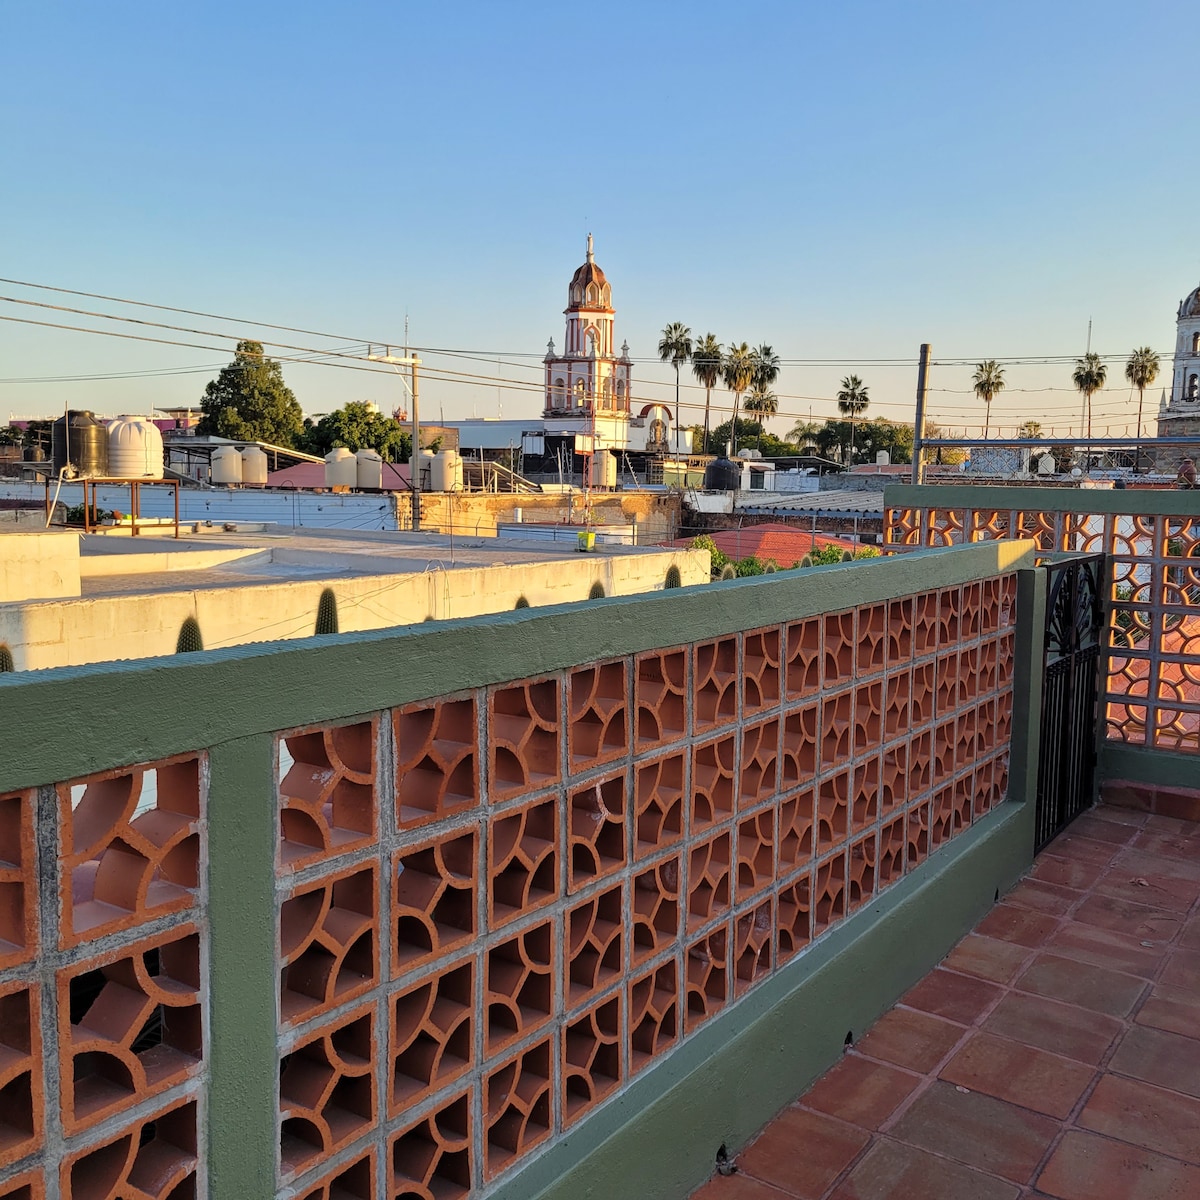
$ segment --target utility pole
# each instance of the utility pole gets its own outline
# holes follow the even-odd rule
[[[420,469],[420,437],[418,391],[418,370],[421,360],[414,355],[393,356],[390,347],[384,347],[385,354],[375,354],[369,346],[367,360],[410,367],[410,381],[407,385],[412,403],[412,447],[410,465],[410,484],[412,496],[411,525],[413,531],[418,531],[420,526],[420,494],[421,490]]]
[[[916,406],[914,428],[913,466],[911,483],[916,484],[923,484],[924,466],[922,460],[922,449],[925,438],[925,420],[928,374],[930,362],[931,344],[922,344],[920,350],[916,396]]]

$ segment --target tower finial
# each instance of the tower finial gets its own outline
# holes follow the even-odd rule
[[[587,239],[587,263],[594,263],[593,246],[593,238],[591,233],[589,232]]]

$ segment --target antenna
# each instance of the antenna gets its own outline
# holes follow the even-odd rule
[[[1088,323],[1087,346],[1086,352],[1090,353],[1092,333],[1092,319],[1089,317]]]

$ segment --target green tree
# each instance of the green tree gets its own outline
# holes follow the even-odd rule
[[[923,461],[927,463],[935,463],[939,465],[954,465],[964,462],[968,456],[966,450],[937,447],[922,450]],[[948,432],[934,421],[927,419],[925,425],[925,437],[929,439],[940,439],[946,437]]]
[[[731,347],[722,359],[722,375],[726,388],[734,393],[733,420],[733,434],[730,453],[736,454],[738,441],[737,419],[742,394],[754,383],[755,365],[754,353],[745,341]]]
[[[848,467],[852,467],[854,460],[854,440],[855,422],[857,415],[866,410],[869,404],[868,389],[857,375],[850,375],[842,380],[840,389],[836,396],[839,411],[850,418],[850,429]]]
[[[408,461],[411,450],[411,435],[393,418],[382,415],[365,402],[351,401],[338,410],[322,417],[317,423],[307,422],[300,440],[302,448],[311,454],[323,456],[336,447],[344,447],[349,450],[374,449],[387,461],[398,462]]]
[[[30,421],[23,432],[22,444],[27,455],[32,451],[40,448],[48,459],[51,455],[52,435],[52,421],[44,419]]]
[[[221,371],[217,379],[208,383],[201,401],[202,417],[197,427],[198,434],[240,440],[256,440],[287,447],[295,446],[303,431],[303,416],[300,406],[291,390],[284,382],[280,364],[264,355],[262,343],[245,340],[239,342],[232,362]]]
[[[1152,384],[1157,377],[1160,364],[1159,356],[1149,347],[1144,346],[1136,349],[1132,352],[1125,366],[1125,375],[1130,384],[1137,389],[1139,398],[1137,421],[1137,433],[1138,445],[1136,449],[1135,464],[1140,460],[1140,442],[1142,435],[1143,401],[1145,389]]]
[[[0,445],[7,446],[19,446],[23,444],[24,440],[24,431],[16,426],[10,425],[4,427],[0,427]]]
[[[1018,427],[1017,434],[1017,438],[1031,439],[1040,438],[1042,435],[1042,426],[1040,422],[1035,420],[1027,420]]]
[[[810,421],[797,421],[785,437],[788,441],[796,444],[802,451],[810,447],[815,448],[816,443],[815,439],[821,428],[818,423]]]
[[[711,391],[721,378],[723,353],[721,344],[712,333],[707,333],[694,344],[692,352],[692,368],[694,377],[705,389],[706,395],[702,447],[702,453],[708,453],[710,418]]]
[[[690,327],[678,322],[672,322],[664,328],[658,344],[658,351],[662,361],[672,363],[675,373],[675,446],[679,447],[680,414],[679,373],[681,363],[687,362],[692,354],[692,343]]]
[[[1089,352],[1077,360],[1072,376],[1072,380],[1076,388],[1084,396],[1085,408],[1086,440],[1089,444],[1089,459],[1092,433],[1092,396],[1106,384],[1107,368],[1097,353]]]
[[[746,399],[744,408],[747,413],[753,413],[760,418],[760,423],[766,418],[774,415],[778,409],[778,400],[776,394],[769,387],[765,387],[755,383],[748,394]],[[761,449],[761,432],[759,438],[759,444]]]
[[[985,403],[985,419],[983,437],[987,439],[990,423],[990,409],[993,397],[1005,388],[1004,370],[996,360],[987,360],[977,365],[972,381],[975,393]]]

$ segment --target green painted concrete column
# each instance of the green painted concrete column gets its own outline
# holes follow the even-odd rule
[[[1014,654],[1013,685],[1013,720],[1010,748],[1009,799],[1025,805],[1025,816],[1029,839],[1029,854],[1032,859],[1036,837],[1036,801],[1040,755],[1043,670],[1048,579],[1046,570],[1034,567],[1017,571],[1017,623]]]
[[[228,741],[211,749],[208,797],[210,967],[209,971],[210,1059],[207,1141],[209,1200],[243,1200],[274,1195],[277,1146],[276,959],[274,872],[276,841],[274,790],[273,738],[267,734]]]

